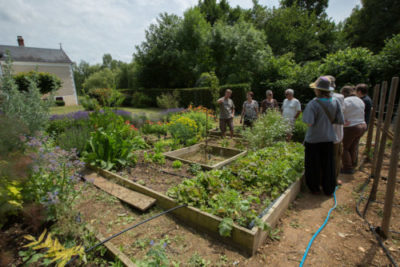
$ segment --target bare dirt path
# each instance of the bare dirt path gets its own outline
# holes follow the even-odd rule
[[[362,170],[353,175],[341,175],[343,184],[337,191],[337,197],[338,205],[336,210],[332,212],[331,217],[328,224],[315,240],[307,258],[305,266],[387,266],[391,263],[387,258],[364,222],[356,213],[355,209],[361,187],[368,177],[370,169],[370,164],[364,164]],[[306,193],[301,193],[278,225],[280,232],[279,241],[269,241],[259,251],[256,256],[245,261],[246,266],[298,266],[308,243],[315,231],[321,226],[334,202],[333,197],[317,196]],[[373,203],[367,214],[367,219],[377,226],[381,223],[383,211],[383,204]],[[393,234],[393,238],[385,243],[395,259],[400,261],[400,234]],[[400,208],[395,206],[391,223],[391,230],[400,231]],[[381,180],[377,200],[383,202],[386,188],[386,181]],[[389,154],[386,153],[382,176],[387,176]],[[395,204],[400,205],[399,191],[400,187],[397,183]],[[370,186],[368,186],[365,193],[369,193]]]

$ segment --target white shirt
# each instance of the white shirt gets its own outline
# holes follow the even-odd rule
[[[334,142],[335,144],[340,143],[343,139],[343,125],[341,124],[333,124],[333,128],[336,134],[336,138]],[[338,100],[340,107],[342,110],[343,113],[344,111],[344,97],[342,94],[334,93],[331,95]]]
[[[282,113],[283,117],[288,119],[292,122],[294,122],[295,118],[295,116],[297,113],[297,112],[301,111],[301,105],[299,101],[295,98],[294,98],[291,100],[285,99],[282,106]]]
[[[364,103],[359,97],[355,96],[349,96],[351,97],[346,97],[344,100],[344,110],[343,114],[344,114],[345,123],[348,122],[351,124],[343,127],[350,127],[365,123],[364,113],[365,105]]]

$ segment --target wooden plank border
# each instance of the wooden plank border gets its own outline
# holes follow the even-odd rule
[[[230,237],[223,237],[219,235],[219,225],[222,219],[218,217],[200,210],[196,208],[188,206],[183,208],[178,209],[172,212],[176,218],[196,230],[208,233],[215,238],[234,247],[247,255],[253,256],[269,235],[258,227],[254,227],[250,230],[234,223]],[[157,200],[156,204],[163,209],[169,209],[179,205],[175,200],[167,196],[142,185],[136,183],[109,171],[94,167],[90,167],[102,176],[128,188],[152,197]],[[295,182],[276,200],[274,205],[269,210],[261,219],[273,227],[277,222],[289,205],[296,197],[300,190],[302,179],[300,179]]]

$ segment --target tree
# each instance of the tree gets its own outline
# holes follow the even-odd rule
[[[372,65],[374,61],[373,54],[370,50],[364,48],[358,47],[360,48],[348,48],[344,50],[341,50],[333,54],[329,54],[323,61],[323,63],[320,68],[320,73],[327,75],[333,75],[336,79],[336,84],[339,88],[347,84],[370,83],[370,76],[372,69]]]
[[[297,6],[301,8],[303,10],[305,10],[310,13],[314,12],[317,16],[319,16],[323,14],[328,6],[328,1],[330,0],[281,0],[281,6],[284,7],[288,7]]]
[[[109,89],[116,88],[116,77],[115,73],[111,71],[112,70],[106,68],[98,71],[92,74],[87,78],[83,84],[83,87],[86,91],[87,92],[92,89],[103,88],[107,88]]]
[[[350,17],[345,20],[344,32],[347,39],[353,47],[363,46],[368,48],[374,52],[379,52],[384,45],[384,41],[396,34],[400,33],[400,1],[396,0],[362,0],[362,7],[357,6],[353,11]]]
[[[182,83],[179,74],[183,66],[181,59],[181,53],[177,39],[177,34],[181,25],[182,19],[175,15],[171,15],[164,13],[157,18],[157,24],[151,24],[145,35],[145,40],[140,46],[136,46],[136,52],[134,55],[134,60],[137,64],[137,79],[139,87],[152,88],[164,88],[183,87],[184,83]]]
[[[264,30],[266,34],[268,43],[271,47],[274,53],[278,55],[282,55],[290,52],[294,53],[295,62],[303,62],[311,60],[316,60],[320,59],[330,52],[334,52],[333,50],[335,38],[335,24],[325,15],[317,17],[315,13],[311,13],[295,5],[293,7],[273,9],[269,11],[268,18],[264,26]]]
[[[81,95],[83,90],[83,84],[88,77],[95,72],[99,71],[101,67],[100,65],[92,65],[92,66],[87,62],[82,60],[79,64],[74,63],[72,67],[73,68],[74,78],[76,88],[78,96],[79,95]]]
[[[393,38],[386,41],[384,47],[376,58],[376,62],[375,67],[376,65],[375,77],[376,81],[380,81],[384,80],[389,81],[392,77],[400,75],[400,34],[396,34]]]
[[[230,7],[227,1],[225,0],[221,0],[218,4],[216,0],[199,0],[198,5],[202,14],[204,14],[205,17],[208,22],[212,25],[213,25],[219,20],[225,20],[228,18],[230,11]]]
[[[55,92],[62,87],[62,82],[58,76],[47,72],[29,71],[31,72],[24,72],[16,74],[14,78],[19,90],[27,92],[29,89],[30,85],[33,80],[39,89],[41,94],[46,94],[51,92]]]

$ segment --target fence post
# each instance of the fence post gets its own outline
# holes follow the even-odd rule
[[[379,110],[378,119],[376,127],[375,139],[374,150],[372,161],[371,172],[371,176],[373,177],[375,172],[376,162],[377,157],[379,149],[379,145],[381,130],[382,123],[385,109],[386,99],[387,87],[387,83],[385,80],[382,85],[382,89],[379,104]]]
[[[375,200],[379,182],[381,176],[381,172],[384,154],[386,146],[386,141],[388,134],[389,128],[392,120],[392,116],[393,112],[395,99],[398,85],[399,77],[393,77],[392,79],[388,104],[385,120],[382,132],[382,135],[379,147],[378,157],[376,161],[374,177],[374,182],[372,187],[370,196],[370,200]]]
[[[374,88],[373,99],[373,104],[371,112],[371,114],[369,122],[369,126],[368,130],[367,139],[365,153],[367,157],[368,160],[370,160],[370,156],[369,156],[371,148],[372,143],[373,133],[376,115],[378,114],[377,111],[378,101],[379,97],[379,93],[380,87],[378,83]]]
[[[397,112],[398,113],[396,119],[394,136],[393,137],[392,149],[390,163],[386,192],[385,200],[383,217],[382,222],[382,231],[385,237],[389,238],[389,228],[392,211],[394,195],[396,186],[396,180],[400,149],[400,118],[399,113],[400,101],[399,99],[399,104]]]

